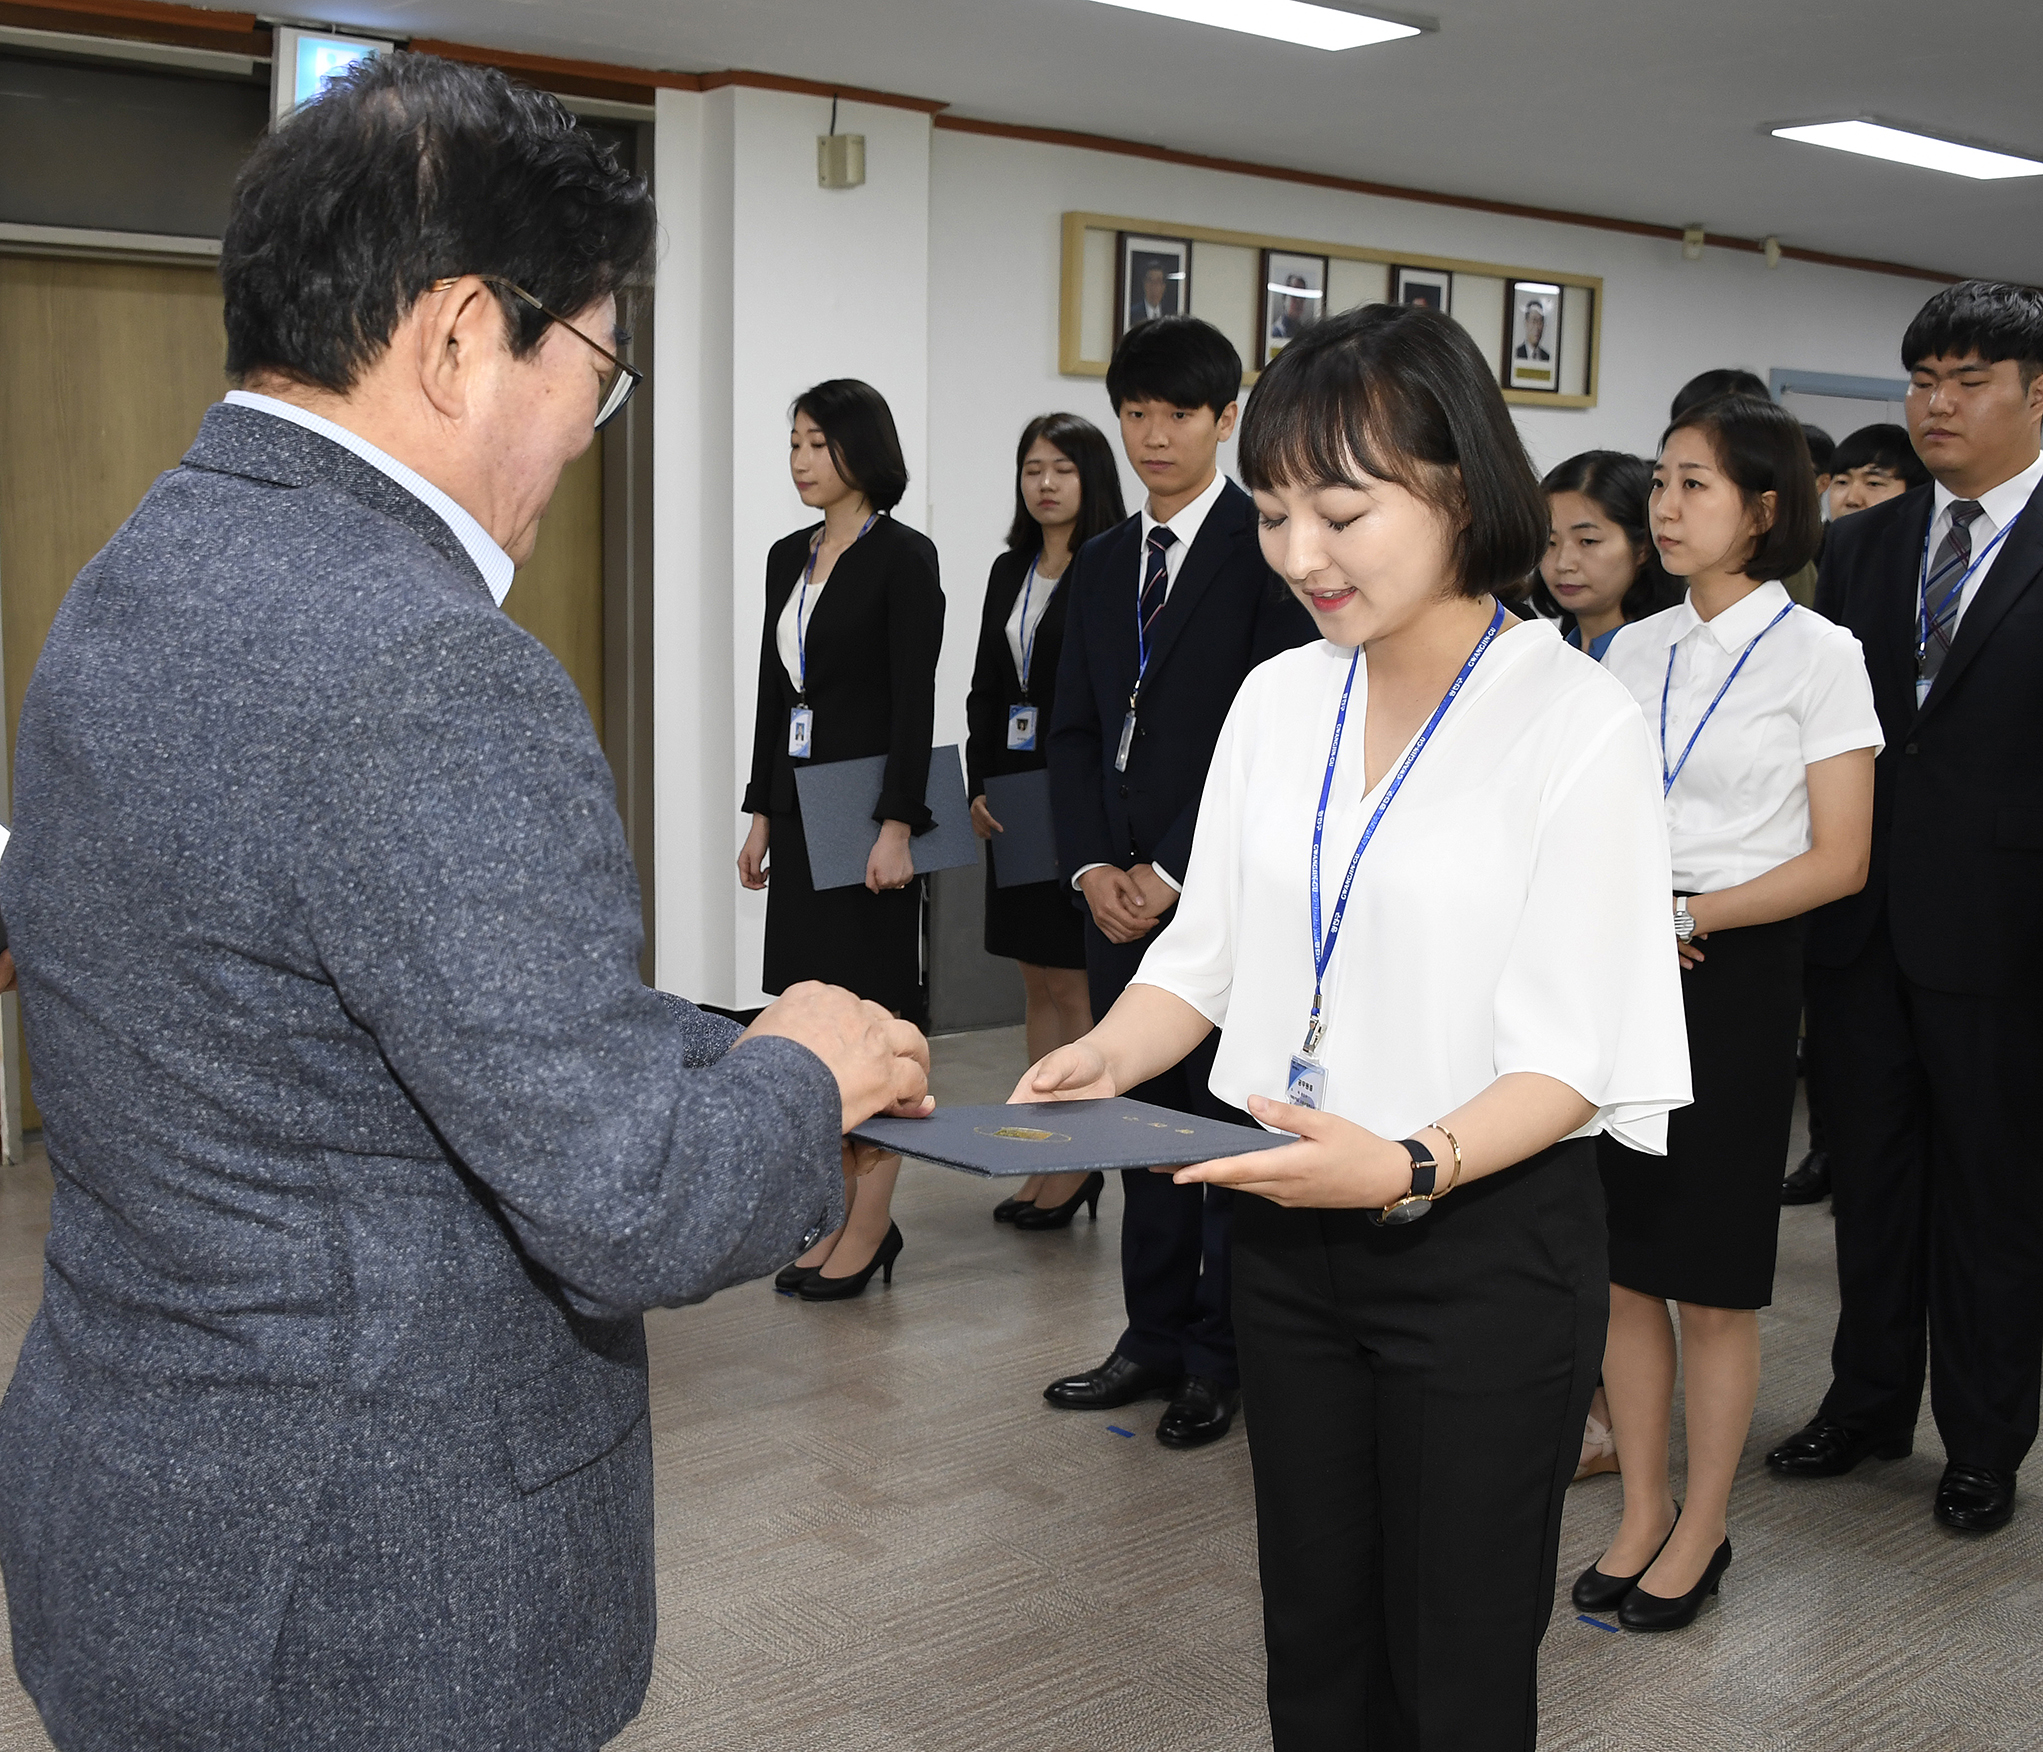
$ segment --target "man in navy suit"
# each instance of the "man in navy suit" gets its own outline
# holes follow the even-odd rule
[[[1048,753],[1059,854],[1088,910],[1085,935],[1092,1012],[1103,1016],[1136,973],[1149,940],[1166,928],[1189,858],[1211,752],[1241,682],[1261,660],[1317,637],[1308,615],[1263,563],[1252,500],[1217,471],[1217,446],[1233,432],[1243,369],[1235,348],[1209,323],[1170,315],[1131,331],[1117,349],[1106,380],[1129,459],[1149,491],[1143,510],[1082,548],[1069,573],[1067,623]],[[1129,1324],[1103,1365],[1051,1384],[1045,1398],[1067,1409],[1108,1409],[1161,1393],[1171,1402],[1155,1433],[1166,1446],[1199,1447],[1227,1433],[1240,1398],[1227,1290],[1231,1192],[1175,1185],[1167,1175],[1124,1174],[1123,1277]],[[1187,1112],[1253,1124],[1206,1088],[1217,1034],[1180,1065],[1130,1094]]]
[[[1903,337],[1910,437],[1934,481],[1832,526],[1816,605],[1861,640],[1888,746],[1878,759],[1871,873],[1863,891],[1812,914],[1807,942],[1809,1030],[1831,1135],[1840,1297],[1831,1386],[1813,1420],[1767,1455],[1774,1471],[1791,1477],[1835,1477],[1869,1457],[1898,1458],[1911,1449],[1927,1365],[1934,1417],[1948,1457],[1933,1512],[1946,1526],[1989,1534],[2012,1516],[2018,1469],[2037,1436],[2043,1351],[2043,1166],[2033,1092],[2043,1049],[2043,915],[2036,904],[2043,852],[2043,292],[2012,285],[1968,281],[1936,294]]]

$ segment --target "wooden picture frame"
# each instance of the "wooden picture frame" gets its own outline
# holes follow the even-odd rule
[[[1118,345],[1128,331],[1153,315],[1177,315],[1190,313],[1192,239],[1123,230],[1117,234],[1114,343]]]

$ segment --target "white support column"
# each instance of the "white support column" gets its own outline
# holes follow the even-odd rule
[[[655,164],[665,239],[656,302],[660,382],[655,393],[655,808],[659,984],[684,995],[727,1004],[758,1004],[766,897],[739,889],[734,862],[748,824],[737,812],[751,758],[765,552],[775,540],[810,520],[787,479],[788,406],[804,388],[827,377],[859,376],[881,390],[893,408],[912,480],[898,516],[920,529],[928,526],[928,390],[929,120],[923,113],[844,103],[838,128],[867,135],[867,184],[844,192],[818,187],[815,140],[829,125],[829,100],[733,87],[706,94],[660,93]]]

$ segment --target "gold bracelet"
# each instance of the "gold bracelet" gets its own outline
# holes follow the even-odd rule
[[[1436,1199],[1443,1197],[1454,1189],[1463,1173],[1463,1150],[1453,1132],[1440,1122],[1435,1122],[1427,1129],[1433,1129],[1445,1137],[1450,1145],[1453,1158],[1453,1169],[1447,1183],[1433,1195]]]

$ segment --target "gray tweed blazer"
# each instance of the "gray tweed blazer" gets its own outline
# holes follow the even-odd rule
[[[18,1672],[62,1749],[564,1749],[596,1747],[633,1717],[647,1684],[655,1639],[651,1468],[642,1308],[690,1302],[779,1266],[840,1217],[839,1093],[819,1058],[784,1040],[732,1045],[737,1029],[639,983],[640,903],[605,761],[573,684],[542,647],[501,613],[447,527],[388,477],[327,440],[255,410],[221,406],[65,598],[19,721],[15,836],[0,867],[55,1187],[42,1302],[0,1413],[0,1552]]]

